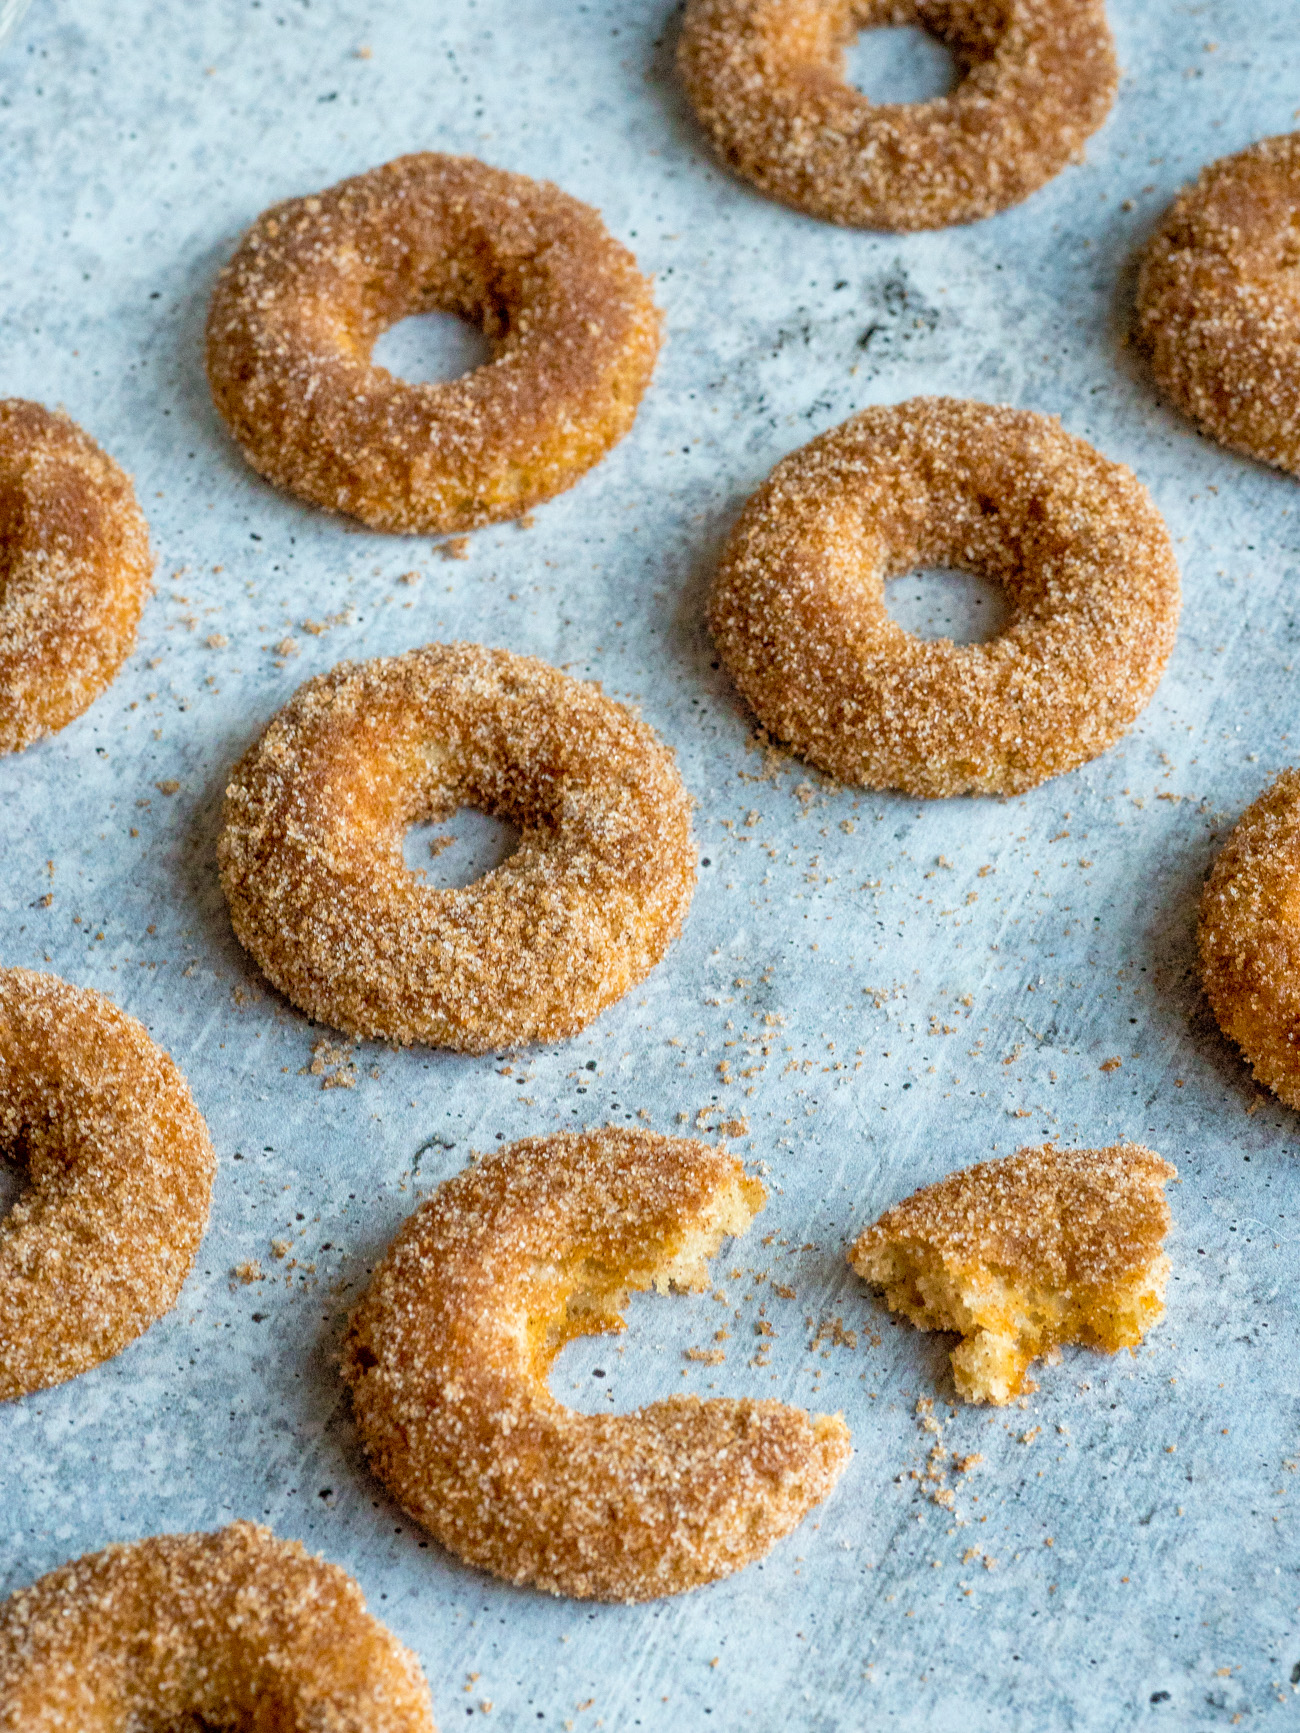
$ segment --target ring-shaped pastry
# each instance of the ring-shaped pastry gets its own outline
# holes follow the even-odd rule
[[[0,1728],[6,1733],[131,1733],[144,1728],[235,1728],[278,1733],[435,1733],[427,1685],[416,1657],[367,1611],[360,1589],[349,1573],[246,1521],[215,1533],[167,1535],[109,1547],[57,1568],[0,1604]]]
[[[559,1348],[578,1335],[620,1331],[629,1290],[707,1287],[709,1259],[725,1237],[743,1233],[765,1201],[765,1189],[728,1152],[691,1140],[609,1128],[523,1140],[444,1182],[402,1227],[351,1319],[342,1362],[372,1468],[402,1506],[459,1557],[510,1581],[580,1598],[635,1601],[686,1591],[731,1573],[764,1554],[830,1492],[850,1455],[849,1435],[840,1417],[816,1416],[770,1401],[673,1397],[628,1414],[581,1415],[555,1400],[546,1383]]]
[[[689,0],[677,60],[689,97],[723,158],[765,193],[815,217],[845,225],[899,231],[931,229],[980,219],[1022,201],[1082,154],[1085,141],[1103,122],[1114,99],[1118,68],[1102,0]],[[875,103],[844,81],[844,47],[859,30],[888,25],[920,25],[952,49],[963,74],[953,93],[916,104]]]
[[[628,431],[653,370],[660,329],[649,282],[592,209],[554,187],[462,157],[423,153],[400,158],[310,197],[278,204],[260,217],[218,279],[207,324],[207,373],[216,405],[253,468],[279,487],[378,530],[426,534],[467,529],[515,516],[571,486]],[[405,317],[434,310],[453,312],[481,326],[496,350],[490,362],[448,383],[408,383],[370,361],[380,332]]]
[[[176,1065],[137,1022],[99,994],[26,969],[0,969],[0,1158],[17,1162],[27,1183],[0,1225],[0,1401],[63,1382],[115,1355],[171,1308],[193,1263],[208,1217],[216,1161],[205,1124]]]
[[[394,658],[342,665],[302,686],[231,774],[219,851],[220,872],[237,935],[273,983],[306,1013],[351,1034],[479,1051],[574,1034],[649,972],[679,931],[696,882],[689,800],[670,752],[646,725],[591,684],[579,682],[534,659],[470,644],[434,645]],[[521,828],[518,850],[493,871],[462,889],[439,890],[420,883],[403,862],[402,837],[412,821],[444,819],[462,805],[472,805]]]
[[[784,459],[744,508],[724,551],[709,603],[709,624],[731,675],[769,733],[839,780],[923,796],[1018,792],[1100,754],[1124,732],[1151,697],[1173,645],[1179,609],[1179,574],[1164,521],[1133,474],[1041,414],[946,398],[917,398],[897,406],[868,409]],[[1000,581],[1011,605],[1010,623],[987,643],[916,638],[892,620],[885,606],[885,580],[923,566],[949,566]]]
[[[1205,993],[1222,1030],[1242,1048],[1256,1079],[1293,1107],[1300,1108],[1300,769],[1286,769],[1240,819],[1216,861],[1201,898],[1198,939]]]
[[[1267,139],[1240,153],[1210,164],[1174,202],[1146,247],[1138,283],[1138,333],[1159,383],[1175,404],[1221,444],[1300,475],[1300,136],[1289,134]]]
[[[16,751],[67,725],[100,695],[134,647],[137,624],[151,586],[152,564],[147,525],[137,503],[130,479],[71,418],[24,399],[0,400],[0,752]]]

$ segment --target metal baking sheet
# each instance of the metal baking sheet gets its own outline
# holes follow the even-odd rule
[[[1300,501],[1295,482],[1210,445],[1160,401],[1127,343],[1136,251],[1173,192],[1207,160],[1292,126],[1300,97],[1300,17],[1292,0],[1113,0],[1123,79],[1114,114],[1078,164],[1018,209],[972,227],[903,238],[839,231],[764,201],[710,157],[671,74],[678,11],[658,0],[394,0],[382,8],[330,0],[36,0],[0,57],[0,391],[62,404],[134,473],[160,562],[137,653],[86,717],[0,768],[1,956],[104,990],[145,1022],[186,1071],[221,1154],[212,1225],[177,1310],[110,1364],[0,1412],[0,1590],[110,1541],[255,1517],[346,1565],[426,1667],[442,1727],[860,1729],[1213,1727],[1295,1719],[1300,1660],[1296,1563],[1298,1119],[1256,1088],[1202,1004],[1193,960],[1196,896],[1226,829],[1297,748]],[[718,1294],[633,1301],[628,1334],[566,1349],[552,1387],[583,1408],[621,1408],[674,1389],[760,1393],[846,1414],[857,1452],[832,1500],[761,1564],[700,1594],[639,1608],[588,1606],[505,1587],[454,1562],[398,1513],[366,1471],[334,1359],[343,1321],[375,1258],[425,1188],[502,1139],[611,1119],[670,1130],[734,1121],[733,1144],[768,1175],[767,1214],[717,1261]],[[479,1059],[366,1045],[341,1061],[258,977],[231,935],[213,861],[228,766],[303,678],[336,662],[455,636],[535,653],[635,704],[680,754],[706,863],[684,936],[648,982],[567,1045]],[[756,743],[701,624],[715,554],[741,502],[780,456],[863,405],[935,390],[1044,409],[1140,474],[1172,526],[1186,586],[1180,640],[1156,700],[1116,750],[1020,799],[919,802],[837,788]],[[668,341],[634,433],[532,526],[478,532],[462,562],[426,542],[365,534],[270,491],[241,462],[212,411],[201,368],[202,322],[215,271],[262,207],[416,148],[459,151],[554,181],[594,205],[655,275]],[[1068,1352],[1021,1409],[954,1409],[944,1341],[891,1323],[845,1268],[846,1240],[888,1203],[951,1169],[1053,1135],[1069,1142],[1145,1141],[1178,1163],[1168,1315],[1136,1357]],[[909,580],[895,588],[912,617],[979,616],[979,595]],[[926,1398],[945,1450],[984,1458],[934,1503]],[[437,338],[401,330],[389,352],[414,368]],[[760,1304],[776,1329],[769,1368],[751,1366]],[[931,76],[901,48],[877,81]],[[683,1360],[727,1327],[725,1364]]]

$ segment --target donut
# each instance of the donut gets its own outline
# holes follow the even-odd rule
[[[657,358],[660,326],[649,282],[592,209],[552,186],[463,157],[423,153],[405,156],[314,195],[277,204],[258,219],[217,281],[207,322],[207,372],[215,404],[252,467],[278,487],[379,531],[428,534],[469,529],[518,515],[571,486],[629,430]],[[453,312],[481,326],[496,350],[490,362],[449,383],[407,383],[370,361],[380,333],[404,317],[434,310]]]
[[[1254,1078],[1293,1108],[1300,1105],[1300,772],[1288,768],[1243,815],[1217,859],[1201,897],[1198,939],[1205,993],[1222,1031],[1238,1044],[1252,1066]]]
[[[256,1525],[242,1520],[216,1533],[166,1535],[109,1547],[57,1568],[0,1605],[0,1729],[5,1733],[135,1733],[136,1729],[243,1728],[289,1733],[436,1733],[427,1685],[416,1657],[367,1611],[361,1591],[349,1573]]]
[[[1114,100],[1118,71],[1103,0],[689,0],[678,50],[678,67],[693,107],[723,158],[764,193],[814,217],[843,225],[897,231],[933,229],[976,220],[1017,204],[1082,155],[1085,140],[1101,126]],[[918,104],[875,103],[844,81],[844,47],[860,30],[889,25],[920,25],[953,51],[963,76],[952,94]]]
[[[679,931],[694,888],[696,855],[690,828],[690,802],[669,752],[647,726],[600,692],[534,659],[470,644],[434,644],[394,657],[340,666],[302,686],[232,772],[217,858],[236,934],[274,985],[308,1015],[351,1034],[477,1052],[570,1036],[647,975]],[[419,882],[402,861],[403,834],[411,822],[444,818],[466,803],[514,823],[523,832],[516,854],[464,889],[439,890]]]
[[[869,408],[784,459],[745,507],[726,544],[708,603],[709,623],[731,677],[768,732],[838,780],[922,796],[1021,792],[1106,750],[1150,700],[1173,645],[1179,609],[1179,575],[1164,521],[1136,477],[1042,414],[947,398],[916,398],[896,406]],[[889,618],[885,581],[920,566],[952,566],[998,580],[1006,591],[1012,618],[1003,632],[984,644],[916,638]]]
[[[0,1225],[0,1400],[11,1399],[63,1382],[119,1353],[173,1305],[193,1262],[207,1221],[216,1162],[205,1124],[178,1069],[138,1022],[97,993],[73,987],[53,976],[13,968],[0,970],[0,1159],[17,1163],[27,1183]]]
[[[728,1153],[693,1140],[609,1128],[527,1139],[499,1151],[441,1185],[401,1228],[350,1321],[342,1358],[358,1425],[373,1468],[402,1507],[455,1555],[506,1580],[569,1596],[631,1602],[682,1592],[718,1579],[762,1556],[830,1492],[851,1453],[841,1417],[816,1416],[770,1401],[673,1397],[625,1415],[576,1413],[551,1396],[546,1377],[560,1347],[578,1335],[621,1331],[628,1291],[706,1288],[709,1260],[725,1236],[741,1235],[765,1202],[765,1189]]]
[[[1210,164],[1175,200],[1145,249],[1139,276],[1137,334],[1159,383],[1173,402],[1220,444],[1300,475],[1300,328],[1296,308],[1295,275],[1300,262],[1300,136],[1289,134],[1263,140],[1247,150]]]
[[[69,417],[24,399],[0,399],[0,752],[15,752],[68,725],[104,690],[134,646],[138,621],[151,587],[153,565],[147,527],[127,474]]]
[[[1069,1342],[1110,1352],[1136,1347],[1161,1315],[1170,1262],[1161,1247],[1171,1219],[1163,1188],[1177,1170],[1149,1149],[1128,1143],[1101,1149],[1064,1149],[1048,1144],[951,1174],[894,1206],[857,1239],[848,1257],[854,1270],[882,1292],[887,1305],[921,1329],[961,1332],[950,1359],[957,1393],[967,1401],[1002,1405],[1037,1386],[1025,1378],[1031,1362]]]

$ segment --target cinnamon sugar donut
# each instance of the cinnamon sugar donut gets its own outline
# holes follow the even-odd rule
[[[305,1012],[349,1033],[477,1051],[571,1035],[650,972],[679,930],[694,889],[696,855],[690,829],[690,802],[669,752],[648,727],[600,692],[531,658],[469,644],[431,645],[397,657],[341,666],[301,687],[231,774],[218,856],[236,933],[275,985]],[[523,832],[517,853],[464,889],[439,890],[421,884],[403,863],[402,839],[410,822],[447,817],[465,803],[515,823]]]
[[[851,1452],[840,1417],[813,1416],[773,1401],[673,1397],[626,1415],[581,1415],[558,1403],[546,1385],[558,1349],[575,1336],[621,1330],[629,1290],[706,1287],[709,1259],[725,1236],[741,1234],[765,1201],[764,1188],[730,1154],[695,1141],[610,1128],[529,1139],[499,1151],[440,1186],[401,1229],[350,1322],[343,1369],[372,1466],[401,1505],[456,1555],[505,1579],[580,1598],[638,1601],[700,1587],[762,1556],[831,1491]]]
[[[141,1026],[100,995],[24,969],[0,969],[0,1155],[25,1169],[26,1187],[0,1225],[0,1401],[63,1382],[118,1353],[172,1307],[194,1260],[208,1217],[215,1162],[206,1127],[181,1073]]]
[[[1300,265],[1300,136],[1289,134],[1263,140],[1247,150],[1206,166],[1195,183],[1180,193],[1146,248],[1138,284],[1138,333],[1159,383],[1179,408],[1221,444],[1300,475],[1300,298],[1297,294],[1297,269]]]
[[[207,325],[207,373],[216,404],[251,465],[275,485],[378,530],[426,534],[468,529],[511,517],[568,488],[628,431],[654,368],[660,328],[649,283],[594,210],[552,186],[468,158],[422,152],[400,158],[310,197],[285,201],[261,215],[217,281]],[[480,324],[496,349],[492,361],[460,378],[437,384],[404,382],[370,360],[380,332],[406,316],[438,309]]]
[[[23,399],[0,400],[0,752],[18,751],[73,721],[104,690],[134,646],[137,624],[151,587],[152,565],[147,525],[136,501],[129,476],[68,416]]]
[[[1170,1262],[1161,1245],[1171,1223],[1164,1188],[1177,1169],[1150,1150],[1130,1143],[1101,1149],[1065,1149],[1048,1144],[951,1174],[894,1206],[858,1238],[848,1259],[860,1275],[882,1291],[887,1305],[923,1329],[959,1331],[963,1339],[950,1356],[957,1392],[968,1401],[1004,1404],[1037,1385],[1025,1380],[1031,1362],[1063,1343],[1079,1343],[1111,1353],[1136,1346],[1161,1315]]]
[[[846,225],[900,231],[931,229],[979,219],[1018,203],[1082,155],[1085,140],[1102,124],[1114,99],[1118,69],[1102,0],[689,0],[678,53],[679,70],[698,116],[727,162],[766,194],[821,219]],[[953,94],[917,104],[875,103],[844,81],[844,47],[860,30],[889,25],[920,25],[952,49],[963,75]]]
[[[50,1572],[0,1606],[0,1731],[12,1733],[134,1733],[138,1729],[222,1728],[275,1729],[275,1733],[436,1733],[427,1685],[415,1656],[367,1612],[359,1586],[345,1571],[246,1521],[215,1533],[168,1535],[109,1547]]]
[[[840,780],[924,796],[1019,792],[1098,755],[1120,737],[1151,697],[1173,645],[1179,609],[1179,576],[1164,521],[1133,474],[1041,414],[946,398],[917,398],[896,406],[867,409],[783,460],[746,506],[726,545],[709,602],[709,624],[731,675],[767,731]],[[1010,624],[989,642],[964,645],[912,636],[889,617],[883,597],[886,579],[926,565],[972,570],[1003,584],[1011,607]]]
[[[1288,1105],[1300,1108],[1300,770],[1286,769],[1241,818],[1216,861],[1201,899],[1198,941],[1206,995],[1222,1030],[1241,1047],[1257,1081],[1274,1091]]]

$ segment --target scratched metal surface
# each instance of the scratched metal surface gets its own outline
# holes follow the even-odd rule
[[[1297,1119],[1256,1092],[1199,999],[1192,946],[1198,886],[1228,826],[1294,751],[1300,557],[1297,484],[1212,447],[1163,406],[1125,344],[1137,247],[1174,190],[1206,160],[1291,125],[1300,86],[1300,21],[1291,0],[1114,0],[1124,80],[1113,117],[1077,165],[1019,209],[972,228],[902,239],[836,231],[769,204],[721,171],[701,144],[670,73],[676,13],[658,0],[352,5],[335,0],[122,0],[115,6],[37,0],[0,58],[0,391],[63,404],[134,473],[160,561],[136,656],[84,719],[0,768],[0,956],[109,991],[170,1049],[189,1076],[222,1158],[210,1231],[178,1309],[109,1365],[0,1413],[0,1589],[113,1540],[255,1516],[351,1568],[376,1609],[422,1656],[442,1726],[807,1729],[1208,1727],[1292,1716],[1297,1627]],[[763,1393],[846,1413],[857,1455],[830,1502],[760,1566],[700,1594],[638,1609],[588,1607],[501,1587],[427,1546],[367,1475],[333,1361],[342,1323],[372,1261],[426,1186],[502,1138],[638,1115],[668,1129],[747,1118],[736,1146],[766,1166],[772,1201],[749,1241],[723,1252],[717,1297],[636,1300],[628,1335],[566,1350],[553,1387],[584,1407],[626,1406],[671,1389]],[[319,1032],[262,985],[231,936],[213,864],[226,768],[305,675],[336,662],[457,635],[536,653],[635,702],[675,748],[698,805],[701,881],[684,937],[649,981],[572,1043],[505,1059],[360,1049],[351,1089],[306,1073]],[[740,503],[779,456],[862,405],[938,390],[1042,408],[1138,471],[1170,521],[1186,581],[1182,634],[1156,701],[1116,751],[1019,799],[930,803],[839,790],[758,750],[700,623],[711,562]],[[466,561],[349,528],[271,492],[239,461],[212,412],[200,366],[201,325],[215,270],[263,206],[422,146],[466,152],[555,181],[595,205],[656,276],[669,340],[633,435],[534,524],[477,533]],[[1146,1140],[1179,1164],[1168,1316],[1135,1359],[1068,1354],[1021,1411],[950,1410],[945,1343],[890,1324],[845,1268],[845,1240],[884,1205],[952,1168],[1043,1137]],[[983,1455],[946,1507],[927,1496],[922,1398],[934,1397],[944,1450]],[[966,590],[900,583],[900,613],[932,627],[991,607]],[[871,71],[880,94],[936,76],[905,44]],[[459,867],[500,840],[455,821]],[[409,368],[435,352],[408,327],[387,352]],[[751,1366],[760,1305],[776,1330],[768,1368]],[[729,1327],[724,1365],[682,1360]],[[266,1278],[243,1286],[231,1270],[257,1260]]]

